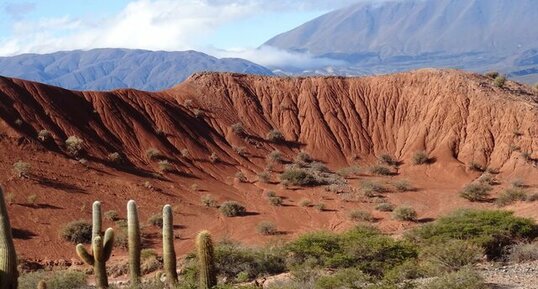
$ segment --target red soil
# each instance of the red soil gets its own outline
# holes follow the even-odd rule
[[[192,250],[192,237],[201,229],[208,229],[220,238],[227,237],[251,244],[259,244],[282,238],[287,239],[303,232],[322,229],[340,231],[353,225],[347,216],[352,209],[361,208],[372,212],[379,220],[376,224],[385,231],[398,234],[415,224],[392,221],[389,213],[374,212],[375,203],[344,202],[334,193],[326,192],[323,188],[288,190],[279,185],[256,182],[256,174],[264,170],[268,153],[278,148],[289,161],[302,149],[334,170],[356,164],[365,169],[362,175],[348,181],[354,186],[365,180],[374,179],[386,182],[406,179],[418,189],[412,192],[385,194],[393,204],[410,204],[424,221],[463,207],[496,208],[492,203],[471,203],[459,197],[458,190],[481,175],[469,170],[467,164],[473,162],[498,170],[501,184],[495,187],[495,194],[508,186],[513,179],[524,179],[530,192],[538,192],[538,172],[535,161],[538,157],[538,93],[525,86],[510,81],[504,89],[492,87],[492,80],[479,75],[450,70],[421,70],[412,72],[378,77],[352,78],[323,77],[295,78],[266,77],[221,73],[196,74],[171,90],[154,93],[131,90],[119,90],[108,92],[77,92],[17,79],[0,78],[0,184],[15,198],[9,208],[13,227],[17,229],[16,247],[21,257],[43,259],[74,258],[74,245],[59,239],[58,230],[69,221],[90,218],[91,202],[101,199],[105,210],[116,210],[124,217],[127,200],[136,199],[143,222],[169,202],[175,209],[175,221],[182,226],[175,231],[182,237],[175,243],[180,255]],[[251,214],[238,218],[224,218],[217,210],[202,207],[200,197],[211,193],[218,201],[235,200],[244,203]],[[396,176],[376,177],[368,175],[367,168],[384,152],[404,161]],[[63,153],[64,140],[73,134],[84,140],[86,167]],[[157,162],[147,159],[145,151],[151,147],[159,149],[177,170],[156,178]],[[271,220],[285,233],[276,237],[264,237],[256,234],[255,225],[264,220]],[[518,203],[508,208],[520,215],[538,219],[538,203]],[[32,166],[30,179],[17,179],[12,172],[13,164],[20,159]],[[426,166],[412,166],[411,157],[417,150],[425,150],[437,160]],[[285,207],[272,207],[263,193],[272,189],[285,198]],[[302,198],[325,203],[329,211],[320,212],[297,205]],[[119,151],[128,162],[122,169],[108,164],[107,154]],[[275,144],[264,140],[266,133],[275,128],[284,134],[287,143]],[[36,139],[41,129],[51,131],[55,141],[45,145]],[[232,133],[231,124],[242,122],[246,130],[247,138]],[[251,182],[239,183],[232,177],[241,170]],[[27,197],[36,193],[38,206],[27,206]],[[234,146],[247,148],[244,158],[234,151]],[[156,230],[147,229],[155,235],[153,247],[161,244]],[[529,152],[534,160],[526,161],[520,152]],[[208,161],[213,152],[220,160],[215,163]],[[189,150],[189,158],[180,157],[183,149]],[[199,185],[200,191],[190,190],[192,184]],[[155,189],[147,189],[144,182],[149,182]],[[119,257],[126,252],[115,250]]]

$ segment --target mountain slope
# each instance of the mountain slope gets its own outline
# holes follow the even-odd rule
[[[268,69],[248,61],[241,59],[226,58],[220,59],[195,51],[173,52],[120,49],[95,49],[87,51],[71,51],[40,55],[36,54],[27,54],[10,57],[0,57],[0,75],[31,80],[77,90],[109,90],[123,88],[130,88],[153,91],[169,88],[185,79],[193,73],[202,71],[233,72],[268,75],[273,74]]]
[[[124,217],[126,200],[136,199],[140,205],[141,219],[146,220],[168,202],[175,206],[181,239],[175,244],[183,254],[192,248],[192,237],[201,229],[209,229],[219,237],[225,236],[247,242],[264,243],[269,238],[254,234],[256,225],[265,219],[274,222],[287,238],[303,232],[322,229],[339,231],[354,225],[348,218],[349,211],[359,209],[370,211],[377,220],[376,225],[386,231],[400,233],[414,224],[392,220],[389,213],[373,211],[379,198],[397,205],[412,205],[422,219],[433,218],[459,207],[494,207],[489,203],[473,204],[459,197],[458,190],[481,175],[467,168],[471,162],[500,171],[496,178],[502,183],[493,190],[495,195],[515,179],[525,180],[529,191],[538,188],[536,161],[538,154],[538,93],[519,83],[509,82],[503,89],[492,86],[492,80],[478,75],[449,70],[422,70],[379,77],[355,78],[321,77],[299,78],[268,77],[225,73],[198,73],[172,89],[154,93],[132,90],[118,90],[110,92],[77,92],[12,78],[0,78],[0,182],[12,196],[9,209],[14,227],[19,230],[17,247],[24,257],[44,256],[35,248],[46,248],[48,258],[70,258],[74,256],[72,245],[60,240],[57,233],[65,223],[90,216],[90,203],[97,199],[103,201],[106,210],[116,210]],[[352,165],[360,166],[360,173],[346,180],[353,193],[363,182],[374,181],[390,186],[397,180],[408,180],[416,189],[411,192],[387,194],[373,198],[350,199],[348,195],[328,191],[323,188],[287,188],[278,184],[279,175],[302,149],[334,171]],[[217,201],[235,200],[245,204],[249,214],[242,218],[225,218],[215,209],[203,207],[200,198],[210,193]],[[369,170],[385,152],[403,162],[391,177],[373,176]],[[82,162],[65,155],[64,140],[74,134],[83,140]],[[259,181],[257,174],[267,170],[266,156],[275,149],[281,152],[285,163],[271,165],[269,184]],[[160,164],[146,155],[149,148],[158,149],[173,168],[160,175]],[[28,180],[12,176],[13,164],[20,160],[29,163],[32,167]],[[436,161],[426,166],[414,166],[411,161],[413,153],[425,149]],[[538,218],[534,203],[521,203],[509,208],[521,215]],[[303,198],[327,205],[327,210],[321,212],[298,206]],[[284,197],[285,207],[271,206],[264,195],[268,190]],[[273,129],[281,131],[287,141],[273,142],[265,140],[266,133]],[[42,128],[52,133],[52,141],[43,144],[36,137]],[[107,155],[119,151],[124,161],[122,165],[112,164]],[[235,134],[231,125],[242,122],[245,131],[243,135]],[[37,193],[37,206],[28,205],[27,198]],[[233,177],[241,171],[248,181],[242,183]],[[153,235],[158,240],[158,232],[147,227]],[[522,152],[528,152],[528,161]]]
[[[514,61],[513,57],[524,57],[538,47],[538,30],[533,28],[538,26],[538,11],[534,0],[406,0],[404,1],[386,1],[382,3],[361,3],[329,13],[304,24],[290,31],[277,36],[265,43],[265,45],[296,51],[307,51],[315,55],[346,60],[352,64],[363,65],[380,65],[375,70],[382,72],[428,66],[439,67],[454,67],[478,70],[501,69],[505,72],[538,67],[538,62],[532,61],[525,63]]]

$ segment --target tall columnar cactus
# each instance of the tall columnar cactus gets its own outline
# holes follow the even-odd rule
[[[129,265],[130,271],[130,278],[132,286],[140,283],[141,269],[141,242],[139,221],[138,216],[136,203],[134,200],[130,200],[127,205],[128,234]]]
[[[173,217],[172,207],[168,204],[163,207],[163,227],[162,231],[163,243],[163,251],[164,271],[166,274],[166,279],[168,284],[173,288],[177,283],[178,278],[176,266],[176,255],[174,246]]]
[[[88,253],[83,244],[78,244],[76,247],[76,251],[79,257],[87,264],[94,267],[94,272],[96,276],[96,286],[99,288],[108,288],[108,280],[106,272],[106,262],[110,257],[112,252],[114,239],[114,233],[112,228],[108,228],[105,233],[103,239],[102,230],[102,222],[101,203],[98,201],[94,201],[92,208],[92,255]]]
[[[102,236],[102,221],[101,204],[98,200],[93,203],[92,210],[92,240],[97,236]]]
[[[213,242],[210,233],[207,231],[203,231],[198,234],[196,241],[197,254],[199,266],[199,289],[210,289],[217,285],[217,280],[215,266]]]
[[[98,236],[94,237],[92,241],[92,255],[87,251],[83,244],[78,244],[76,247],[76,251],[79,257],[87,264],[94,267],[94,272],[96,279],[96,288],[108,288],[108,280],[106,270],[106,263],[109,259],[111,255],[113,247],[114,237],[114,233],[112,228],[108,228],[105,232],[104,237]]]
[[[8,214],[4,199],[3,192],[0,187],[0,289],[17,289],[18,285],[17,258],[13,241],[11,228]]]

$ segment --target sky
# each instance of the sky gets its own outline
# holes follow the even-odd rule
[[[255,49],[272,37],[328,12],[357,2],[362,0],[0,0],[0,56],[9,56],[27,53],[43,53],[79,49],[87,50],[94,48],[125,48],[172,51],[193,49],[218,56],[228,56],[254,58],[260,62],[259,50]],[[269,62],[271,58],[286,59],[283,51],[265,50]],[[294,57],[295,61],[301,61],[301,58]]]

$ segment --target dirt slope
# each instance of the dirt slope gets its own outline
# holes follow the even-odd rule
[[[536,192],[538,185],[538,93],[525,86],[510,82],[503,89],[492,86],[492,80],[478,75],[449,70],[421,70],[412,72],[385,76],[360,78],[280,78],[221,73],[195,74],[186,81],[170,90],[154,93],[131,90],[119,90],[108,92],[77,92],[16,79],[0,78],[0,181],[13,200],[9,208],[18,239],[15,244],[24,258],[74,258],[74,246],[59,239],[58,231],[67,221],[90,218],[91,201],[102,200],[106,210],[115,209],[124,217],[127,199],[136,199],[141,207],[142,220],[159,211],[164,203],[173,203],[179,224],[177,247],[181,254],[191,249],[193,235],[203,227],[220,236],[259,244],[315,229],[342,230],[354,224],[347,217],[352,209],[370,210],[378,220],[377,225],[386,231],[398,233],[414,224],[396,222],[386,213],[374,212],[374,202],[345,202],[335,194],[321,188],[289,190],[279,185],[257,182],[256,174],[266,169],[266,155],[277,148],[291,161],[300,150],[304,150],[333,170],[353,165],[363,168],[360,175],[347,181],[353,187],[368,179],[386,183],[406,179],[417,189],[411,192],[386,194],[385,198],[395,204],[408,204],[414,206],[424,221],[459,207],[495,207],[489,203],[472,204],[458,196],[458,190],[481,175],[468,169],[470,161],[499,171],[500,185],[495,187],[495,194],[516,179],[524,180],[529,192]],[[224,218],[214,209],[202,207],[200,197],[211,193],[218,201],[237,200],[246,205],[250,215],[240,218]],[[374,178],[367,170],[383,152],[391,154],[403,162],[395,176]],[[84,165],[65,154],[64,140],[73,134],[84,140]],[[149,159],[145,152],[152,147],[157,148],[174,167],[174,172],[158,175],[158,163]],[[274,222],[282,233],[276,237],[262,237],[255,232],[255,225],[264,219]],[[30,179],[17,179],[12,172],[13,165],[19,159],[32,165]],[[538,218],[537,203],[520,203],[509,208],[521,215]],[[412,154],[425,149],[436,161],[426,166],[411,165]],[[263,196],[268,189],[285,198],[285,206],[273,208]],[[321,212],[297,205],[302,198],[325,203],[328,210]],[[287,140],[282,143],[267,142],[264,137],[272,128],[281,131]],[[107,159],[107,154],[119,151],[126,162],[121,166],[113,166]],[[41,129],[51,131],[54,140],[44,144],[36,138]],[[240,121],[247,132],[242,137],[233,132],[231,126]],[[249,178],[249,183],[239,183],[233,176],[240,170]],[[154,229],[146,228],[155,238],[148,244],[159,247],[159,237]],[[37,206],[28,206],[28,199],[34,193],[37,197]],[[276,166],[272,178],[276,181],[283,166]],[[237,147],[244,147],[246,154],[242,156],[236,152]],[[214,153],[220,160],[211,163],[210,155]],[[523,158],[522,152],[530,153],[530,161]],[[182,156],[182,150],[188,150],[188,157]]]

